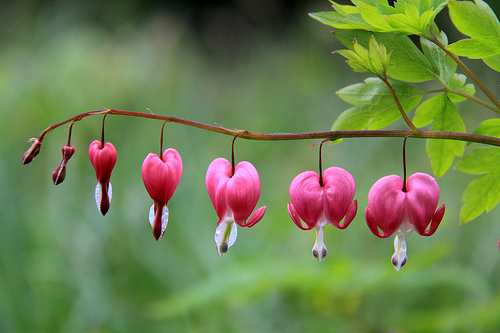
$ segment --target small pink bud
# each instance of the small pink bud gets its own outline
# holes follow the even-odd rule
[[[63,158],[60,164],[54,171],[52,175],[52,177],[54,185],[57,185],[63,182],[65,178],[66,174],[66,167],[67,163],[75,151],[75,147],[71,146],[65,146],[62,148],[62,152]]]
[[[89,157],[95,170],[98,183],[96,184],[95,194],[96,204],[99,211],[102,215],[105,215],[109,209],[112,196],[112,188],[110,182],[111,173],[117,160],[117,153],[115,148],[110,142],[106,142],[103,148],[100,141],[96,140],[89,145]]]
[[[36,138],[32,138],[27,141],[28,142],[33,142],[29,149],[23,154],[22,159],[22,164],[24,165],[30,163],[38,154],[41,148],[41,140],[40,140]]]
[[[217,158],[209,165],[206,176],[206,185],[209,196],[219,218],[218,225],[215,236],[217,251],[220,256],[224,255],[227,251],[235,242],[237,233],[236,224],[241,227],[251,227],[261,220],[265,213],[266,205],[254,211],[260,196],[261,189],[260,180],[257,170],[250,162],[244,161],[237,164],[233,173],[231,163],[227,160],[223,158]]]

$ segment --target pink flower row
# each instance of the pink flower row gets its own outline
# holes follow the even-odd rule
[[[378,180],[369,191],[365,217],[369,229],[378,237],[385,238],[395,234],[395,252],[392,258],[393,266],[399,271],[406,262],[406,245],[405,238],[414,230],[421,235],[430,236],[435,232],[443,217],[445,208],[444,204],[437,208],[440,194],[439,186],[433,177],[424,173],[416,173],[409,177],[406,183],[397,175],[389,175]],[[355,190],[355,181],[350,173],[340,167],[329,167],[321,175],[313,171],[303,172],[294,178],[289,189],[290,201],[288,208],[289,215],[297,227],[303,230],[316,229],[316,241],[312,251],[315,258],[321,262],[326,258],[327,250],[323,240],[323,229],[329,224],[341,229],[347,228],[357,214],[357,202],[354,198]],[[217,158],[209,165],[206,176],[206,185],[208,193],[219,219],[215,235],[218,255],[223,255],[235,242],[237,233],[236,226],[251,227],[261,220],[266,210],[266,205],[254,211],[260,196],[261,188],[258,172],[250,162],[244,161],[234,166],[225,158]],[[142,178],[147,191],[154,202],[150,209],[149,218],[155,239],[159,240],[164,233],[168,222],[168,202],[172,197],[181,178],[183,169],[181,157],[174,148],[164,150],[162,157],[149,152],[142,165]],[[109,208],[112,192],[110,181],[111,173],[117,158],[116,148],[109,142],[103,144],[96,140],[89,145],[89,156],[96,173],[98,182],[95,191],[96,203],[100,213],[104,216]],[[63,151],[63,161],[54,174],[61,171],[61,165],[65,164],[75,150],[66,147]]]

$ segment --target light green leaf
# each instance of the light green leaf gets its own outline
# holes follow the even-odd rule
[[[333,33],[345,46],[351,49],[353,48],[353,41],[357,40],[363,47],[367,48],[371,36],[374,35],[377,41],[385,46],[386,50],[391,53],[387,75],[398,80],[410,82],[420,82],[433,79],[438,76],[429,60],[416,46],[409,37],[403,35],[399,35],[395,33],[375,33],[359,30],[338,30]]]
[[[401,118],[401,115],[388,88],[383,81],[377,78],[368,78],[362,83],[351,85],[340,90],[337,93],[341,99],[356,106],[343,112],[333,124],[332,130],[344,130],[379,129],[387,126]],[[403,82],[390,80],[391,84],[405,112],[408,112],[418,105],[422,95],[422,91]]]
[[[473,133],[475,134],[489,136],[500,138],[500,118],[493,118],[484,121],[480,123],[480,126],[479,126],[475,129]]]
[[[466,84],[466,76],[462,74],[459,74],[455,73],[452,77],[447,83],[446,85],[448,88],[457,90],[461,91],[470,95],[474,95],[476,91],[474,85],[470,83]],[[449,93],[449,98],[454,102],[460,102],[465,100],[468,99],[459,95]]]
[[[500,24],[493,10],[489,7],[487,3],[481,0],[475,0],[475,4],[468,1],[450,1],[448,5],[451,19],[454,24],[460,32],[471,37],[476,38],[500,37]]]
[[[468,39],[463,39],[456,42],[448,46],[446,49],[460,56],[464,56],[473,59],[482,59],[482,58],[495,56],[500,54],[500,38],[496,37],[489,37],[491,38],[480,39],[476,38]]]
[[[486,65],[487,65],[491,68],[499,72],[500,72],[500,55],[496,55],[496,56],[484,58],[482,59]]]
[[[461,159],[461,161],[457,164],[456,169],[471,174],[485,174],[493,172],[497,172],[500,177],[500,147],[478,147],[473,149],[473,153],[470,154]]]
[[[479,147],[474,149],[472,153],[464,157],[456,167],[457,169],[467,173],[476,174],[486,174],[472,181],[465,190],[461,200],[464,202],[461,212],[461,221],[464,223],[471,221],[485,211],[488,212],[496,206],[500,200],[500,147]]]
[[[432,129],[436,131],[442,131],[465,132],[465,125],[457,110],[455,105],[450,99],[447,94],[441,94],[433,97],[421,104],[417,109],[413,122],[415,126],[419,127],[427,125],[433,121]],[[462,156],[465,148],[465,142],[450,140],[441,140],[427,139],[427,151],[428,155],[431,159],[431,166],[436,177],[440,177],[445,174],[452,164],[455,156]]]

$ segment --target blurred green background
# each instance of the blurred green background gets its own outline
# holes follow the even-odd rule
[[[138,2],[18,1],[0,4],[0,99],[1,103],[0,194],[0,332],[476,332],[497,332],[500,328],[500,263],[497,243],[500,233],[498,208],[468,224],[459,226],[461,194],[473,177],[452,169],[440,179],[441,202],[447,205],[444,219],[435,235],[427,238],[414,234],[408,238],[408,263],[398,274],[391,265],[392,239],[379,240],[367,229],[364,217],[368,190],[377,179],[391,173],[402,174],[400,139],[349,139],[338,145],[324,146],[324,166],[339,166],[349,170],[357,181],[358,214],[350,227],[342,231],[329,226],[324,236],[330,254],[321,265],[310,255],[315,233],[302,231],[293,225],[286,208],[290,181],[300,172],[317,169],[317,149],[311,141],[281,142],[236,141],[236,160],[250,160],[259,171],[263,190],[258,206],[267,205],[266,216],[253,229],[239,228],[238,240],[224,257],[217,257],[214,240],[217,217],[206,192],[204,180],[208,164],[216,157],[230,158],[231,137],[175,124],[166,125],[165,146],[177,148],[184,161],[184,172],[177,191],[169,203],[170,221],[163,240],[155,242],[147,219],[151,201],[143,185],[140,170],[144,156],[159,149],[160,121],[111,116],[106,121],[106,139],[115,145],[119,157],[111,179],[114,191],[110,210],[105,218],[99,215],[94,203],[95,174],[87,155],[88,143],[100,137],[101,117],[89,117],[74,125],[72,142],[77,151],[69,163],[65,182],[54,188],[50,175],[61,159],[61,149],[67,139],[67,131],[56,129],[44,140],[41,153],[32,164],[21,166],[21,154],[30,146],[25,142],[48,126],[81,112],[106,108],[147,111],[257,132],[299,132],[328,130],[340,112],[349,107],[334,94],[341,87],[364,80],[364,75],[351,72],[341,57],[330,52],[341,47],[327,28],[308,17],[307,12],[330,9],[327,0],[294,1]],[[408,142],[408,172],[431,172],[424,141],[415,139]],[[469,131],[492,112],[466,102],[459,106]],[[479,64],[474,68],[494,90],[498,85],[498,77]],[[393,128],[404,128],[400,121]],[[445,12],[440,19],[446,24]]]

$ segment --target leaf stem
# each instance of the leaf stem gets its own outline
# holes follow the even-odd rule
[[[410,129],[413,133],[417,134],[420,132],[411,121],[406,114],[393,88],[386,76],[379,76],[380,79],[385,83],[389,90],[401,114],[405,122]]]
[[[432,37],[425,35],[422,36],[435,44],[444,51],[447,55],[451,57],[464,72],[483,92],[491,101],[496,107],[500,109],[500,100],[483,84],[481,80],[474,75],[470,70],[460,59],[457,55],[448,50],[444,44],[435,37],[436,36]]]
[[[474,96],[458,90],[447,87],[443,89],[438,89],[425,92],[428,93],[435,93],[446,92],[461,96],[479,104],[497,113],[500,113],[500,108],[499,108],[494,105],[480,99]]]
[[[404,137],[408,135],[415,138],[445,139],[471,142],[497,146],[500,146],[500,138],[469,133],[465,133],[442,131],[432,131],[422,130],[417,133],[411,132],[407,129],[403,130],[354,130],[334,131],[291,133],[262,133],[252,132],[245,130],[232,130],[224,128],[220,126],[206,124],[182,118],[141,112],[110,109],[82,112],[81,113],[58,123],[52,124],[40,133],[39,141],[53,130],[70,122],[74,122],[79,121],[86,117],[96,115],[111,114],[161,120],[182,124],[222,134],[233,136],[238,135],[239,138],[250,140],[280,141],[291,140],[328,139],[332,141],[343,138],[376,137]]]

